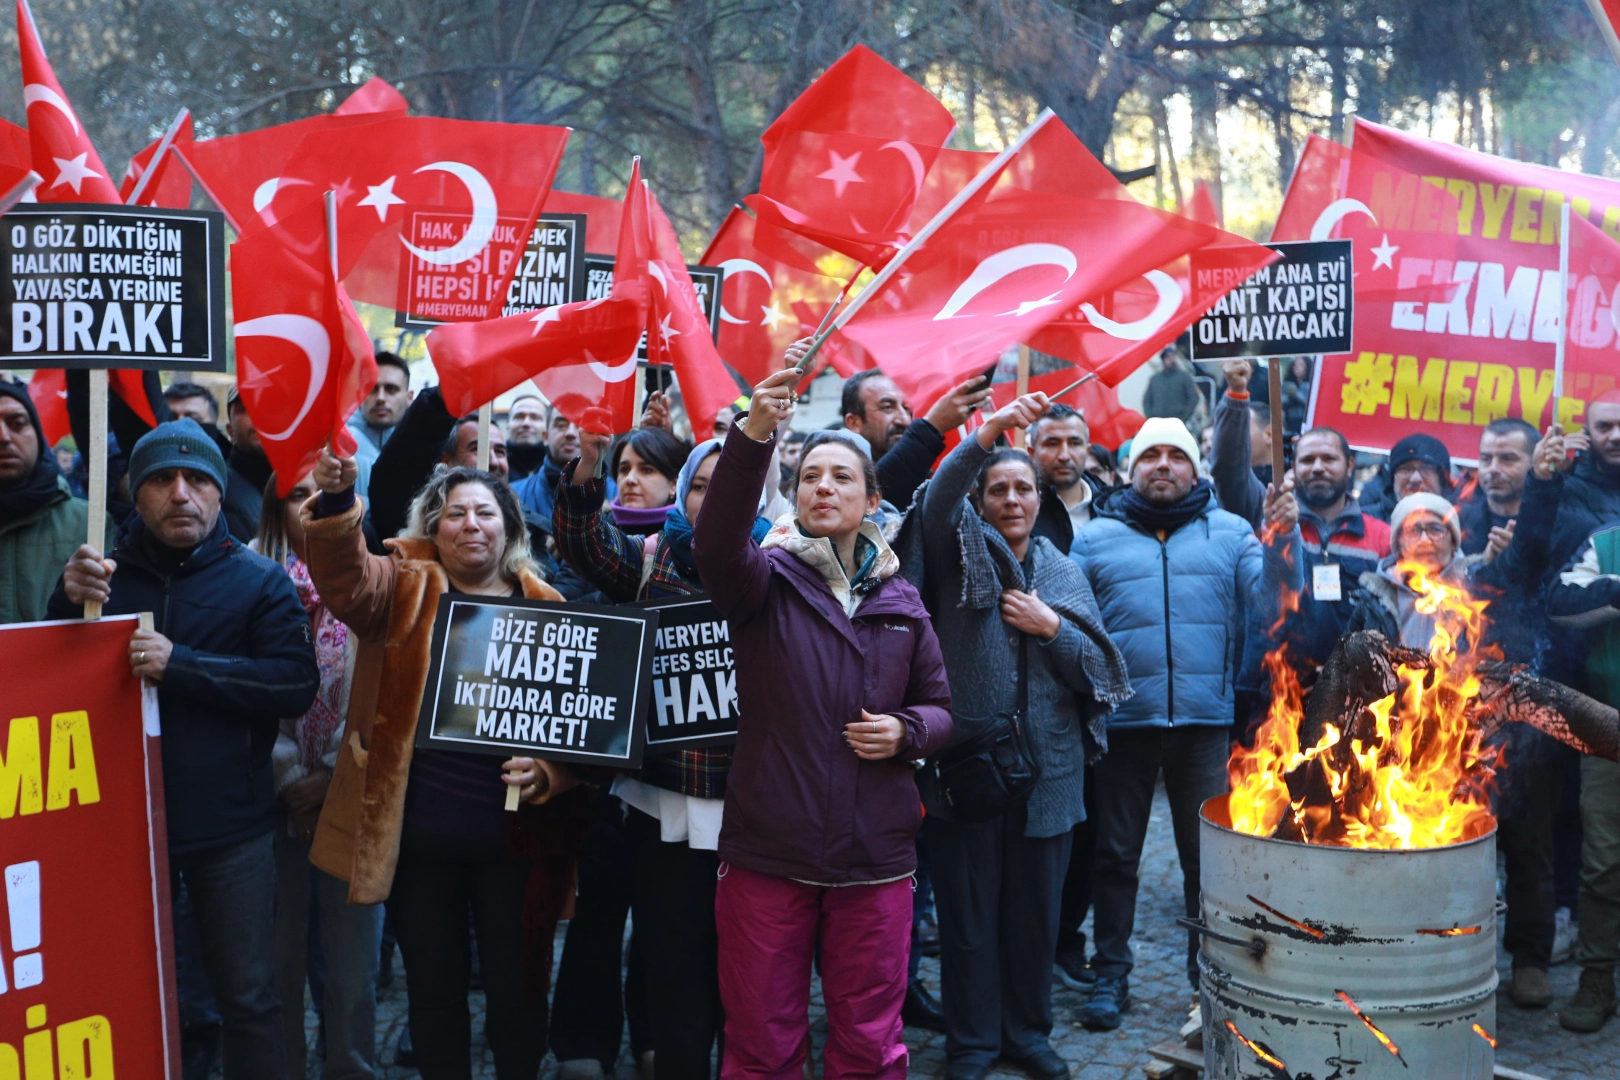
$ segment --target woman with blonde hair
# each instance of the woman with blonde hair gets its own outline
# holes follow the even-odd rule
[[[487,1034],[499,1080],[534,1080],[545,1053],[546,1001],[525,976],[524,901],[539,889],[551,912],[559,913],[572,881],[565,862],[531,882],[535,861],[508,845],[524,828],[561,831],[550,815],[526,807],[510,829],[504,809],[506,787],[517,787],[525,803],[540,804],[575,784],[569,771],[553,763],[518,756],[498,766],[490,756],[414,748],[415,730],[428,670],[433,625],[440,598],[447,593],[560,601],[562,596],[540,579],[529,556],[527,531],[517,500],[503,479],[468,467],[443,468],[431,478],[410,506],[407,527],[382,556],[368,554],[360,528],[365,505],[354,496],[355,462],[326,450],[313,472],[320,493],[300,510],[311,575],[327,605],[359,641],[344,740],[311,851],[314,865],[348,882],[350,903],[387,901],[407,972],[411,1038],[424,1080],[470,1076],[471,1030],[467,1004],[470,970],[468,920],[473,920],[487,1005]]]

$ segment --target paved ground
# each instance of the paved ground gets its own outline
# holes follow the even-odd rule
[[[1136,1003],[1117,1032],[1091,1034],[1071,1022],[1081,997],[1055,983],[1054,996],[1057,1023],[1052,1042],[1074,1068],[1076,1080],[1140,1080],[1150,1045],[1175,1037],[1194,999],[1184,976],[1184,935],[1173,923],[1180,910],[1181,884],[1170,829],[1168,807],[1161,790],[1156,798],[1142,870],[1142,891],[1135,944],[1137,959],[1132,988]],[[1576,1036],[1560,1028],[1553,1010],[1518,1010],[1507,997],[1508,960],[1502,956],[1503,991],[1498,995],[1499,1062],[1551,1080],[1613,1080],[1620,1075],[1620,1020],[1612,1020],[1600,1034]],[[402,978],[379,1001],[378,1031],[383,1080],[407,1080],[418,1073],[391,1064],[405,1023],[406,1004]],[[908,1029],[914,1076],[941,1077],[944,1069],[943,1035]],[[1577,968],[1567,965],[1553,969],[1553,981],[1560,1003],[1572,995],[1578,976]],[[494,1080],[494,1068],[483,1046],[478,1046],[472,1075],[479,1080]],[[818,990],[812,1000],[813,1032],[818,1049],[826,1030]],[[627,1049],[620,1060],[617,1080],[637,1080]],[[482,994],[473,993],[474,1032],[482,1032]],[[938,961],[929,959],[923,963],[923,973],[937,992]],[[999,1069],[991,1074],[997,1080],[1021,1079],[1022,1073]],[[547,1060],[547,1080],[555,1079],[555,1061]],[[319,1077],[318,1062],[310,1061],[308,1077]],[[309,1019],[313,1042],[314,1016]]]

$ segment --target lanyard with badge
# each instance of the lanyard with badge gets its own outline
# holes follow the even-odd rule
[[[1324,602],[1336,602],[1342,599],[1340,564],[1332,561],[1327,541],[1321,540],[1320,529],[1317,529],[1322,551],[1323,561],[1312,568],[1312,595],[1316,600]]]

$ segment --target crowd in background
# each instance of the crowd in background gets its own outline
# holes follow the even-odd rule
[[[114,402],[108,535],[87,546],[82,461],[48,444],[25,389],[0,381],[0,623],[78,616],[88,600],[110,613],[162,612],[130,641],[130,668],[159,687],[186,1077],[304,1077],[306,991],[319,1017],[324,1078],[372,1077],[377,1066],[375,995],[402,958],[411,1015],[396,1058],[431,1079],[470,1077],[474,973],[487,997],[487,1042],[502,1080],[532,1080],[550,1052],[567,1080],[612,1076],[624,1033],[646,1078],[799,1077],[806,1057],[812,973],[819,975],[828,1021],[826,1075],[903,1077],[907,1024],[945,1032],[949,1080],[977,1080],[999,1061],[1046,1080],[1071,1072],[1051,1045],[1054,979],[1089,995],[1074,1019],[1105,1032],[1129,1009],[1138,873],[1157,783],[1167,791],[1188,917],[1198,917],[1200,805],[1225,791],[1231,746],[1250,738],[1271,700],[1264,656],[1280,648],[1307,688],[1341,636],[1365,628],[1425,649],[1434,625],[1417,602],[1413,566],[1490,600],[1490,641],[1507,659],[1620,705],[1620,392],[1588,401],[1579,432],[1500,419],[1482,428],[1476,466],[1460,469],[1435,437],[1409,434],[1373,469],[1336,430],[1304,427],[1311,364],[1289,360],[1281,401],[1265,401],[1249,361],[1198,378],[1170,352],[1148,386],[1143,427],[1122,447],[1093,444],[1085,415],[1035,392],[995,409],[988,379],[969,379],[918,418],[898,385],[875,370],[847,379],[833,427],[794,431],[796,372],[774,374],[692,440],[677,435],[665,394],[650,392],[637,430],[612,438],[587,432],[535,394],[513,399],[481,469],[478,418],[450,414],[433,386],[412,392],[406,363],[379,353],[379,381],[349,424],[354,454],[328,452],[282,497],[244,405],[189,382],[148,383],[157,427]],[[741,717],[736,745],[652,756],[634,773],[413,748],[436,605],[448,593],[614,605],[703,592],[730,622]],[[1572,953],[1583,975],[1559,1017],[1571,1031],[1597,1031],[1613,1013],[1620,948],[1620,768],[1514,725],[1495,793],[1516,1004],[1552,1005],[1548,966]],[[1273,477],[1271,409],[1283,410],[1288,471]],[[941,994],[918,978],[920,955],[938,948]],[[70,380],[69,412],[82,436],[84,383]],[[1185,972],[1198,987],[1197,941],[1188,934]]]

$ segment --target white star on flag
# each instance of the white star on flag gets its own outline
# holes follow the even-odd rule
[[[82,153],[71,159],[53,158],[60,171],[52,187],[70,184],[76,194],[80,193],[83,180],[92,177],[102,177],[99,173],[87,167],[86,163],[88,152]]]
[[[397,177],[392,175],[379,185],[368,185],[368,195],[357,202],[357,206],[370,206],[375,208],[380,222],[386,222],[389,206],[394,205],[402,205],[406,201],[394,195],[393,190]]]
[[[1393,268],[1393,255],[1399,250],[1398,246],[1390,244],[1388,234],[1384,233],[1381,245],[1368,249],[1375,255],[1375,260],[1371,269],[1375,270],[1381,267]]]
[[[536,337],[548,323],[560,321],[560,317],[555,307],[547,307],[537,312],[530,321],[535,325],[530,337]]]
[[[1051,305],[1058,302],[1059,294],[1054,294],[1042,299],[1022,301],[1016,311],[1003,314],[1011,314],[1016,317],[1020,317],[1040,308]]]
[[[283,365],[277,365],[273,367],[261,369],[251,365],[246,365],[239,381],[239,388],[257,390],[266,388],[274,385],[275,381],[272,376],[282,370]]]
[[[775,331],[779,325],[788,315],[781,311],[773,304],[761,307],[762,313],[761,324],[771,331]]]
[[[846,158],[833,151],[829,151],[832,163],[830,168],[816,176],[820,179],[826,179],[832,181],[835,187],[835,196],[841,198],[849,183],[866,182],[855,170],[862,152],[857,152]]]
[[[667,342],[677,336],[680,336],[682,332],[672,328],[672,314],[666,314],[661,323],[660,329],[663,340]]]

